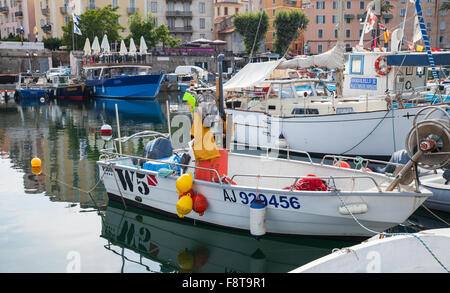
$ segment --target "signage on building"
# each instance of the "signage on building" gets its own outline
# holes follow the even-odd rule
[[[0,42],[0,49],[23,50],[44,50],[44,44],[41,42],[10,42],[4,41],[6,42]]]

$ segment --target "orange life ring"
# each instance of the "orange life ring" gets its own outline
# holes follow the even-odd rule
[[[392,66],[391,65],[387,65],[387,60],[386,56],[381,56],[377,58],[374,65],[376,70],[377,74],[384,76],[390,72],[392,68]],[[380,68],[380,62],[383,61],[384,61],[385,65],[383,68]]]

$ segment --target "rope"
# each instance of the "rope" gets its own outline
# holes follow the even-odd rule
[[[390,236],[412,236],[418,240],[432,256],[444,270],[448,273],[450,273],[449,269],[447,269],[426,244],[420,237],[413,233],[398,233],[378,232],[376,231],[366,227],[362,224],[359,221],[348,208],[346,204],[342,198],[338,189],[335,189],[335,191],[342,204],[343,204],[349,214],[350,214],[357,224],[367,231],[371,233],[389,237]]]
[[[450,223],[447,222],[434,213],[424,205],[422,203],[422,207],[425,209],[431,214],[439,220],[446,224],[448,226],[450,226]]]
[[[385,115],[378,123],[361,141],[351,148],[344,152],[341,153],[343,154],[347,153],[352,150],[358,146],[368,138],[378,127],[385,119],[391,110],[388,110]]]

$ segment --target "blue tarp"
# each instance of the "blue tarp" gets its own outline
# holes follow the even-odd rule
[[[430,66],[426,52],[422,53],[411,53],[407,54],[387,55],[387,64],[394,66]],[[450,65],[450,52],[446,52],[444,53],[433,53],[434,62],[436,66],[443,65]]]

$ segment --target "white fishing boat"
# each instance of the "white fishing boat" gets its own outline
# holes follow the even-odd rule
[[[450,228],[444,229],[436,229],[423,231],[409,235],[400,235],[380,238],[378,235],[360,244],[350,247],[341,249],[337,249],[330,254],[300,267],[290,272],[293,273],[403,273],[448,273],[450,268],[450,253],[448,249],[450,245]]]
[[[413,162],[430,169],[436,168],[450,161],[448,151],[450,140],[448,121],[429,119],[416,124],[408,137],[407,143],[411,150],[417,150],[412,159],[395,178],[363,170],[346,169],[317,163],[259,156],[230,152],[226,149],[221,149],[213,160],[199,157],[206,151],[212,151],[201,144],[205,141],[201,135],[200,142],[191,142],[186,150],[172,151],[170,141],[163,139],[152,141],[148,150],[159,144],[164,153],[158,156],[156,151],[150,160],[146,157],[128,156],[105,150],[97,163],[109,198],[127,204],[173,216],[228,228],[248,230],[258,238],[266,233],[295,235],[346,236],[369,236],[374,231],[383,231],[406,220],[432,193],[417,185],[403,181],[413,166]],[[151,132],[138,134],[119,140],[123,141],[156,134]],[[430,119],[432,113],[442,109],[434,107],[424,116]],[[194,196],[201,194],[199,202],[201,209],[196,209],[197,201]],[[202,107],[212,109],[208,105],[195,105],[201,114]],[[142,167],[138,160],[145,162]]]
[[[424,187],[432,192],[433,196],[428,199],[424,204],[425,206],[429,208],[446,212],[450,212],[450,187],[449,183],[448,168],[445,172],[441,170],[435,174],[432,174],[420,177],[420,184]]]

